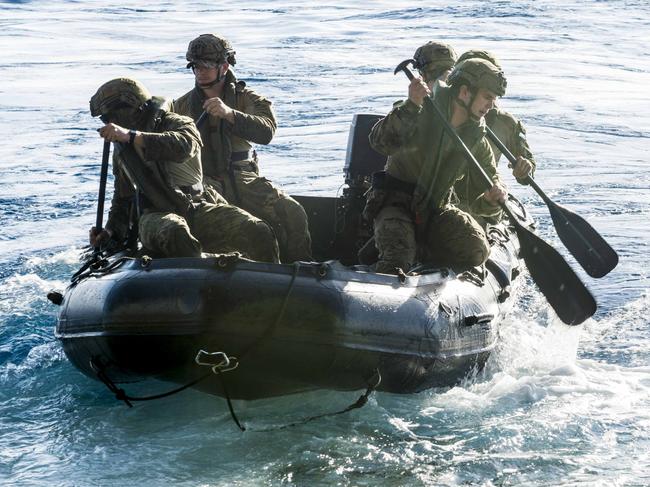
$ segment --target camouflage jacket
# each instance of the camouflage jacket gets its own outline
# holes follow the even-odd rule
[[[162,191],[198,185],[202,182],[201,165],[199,155],[201,144],[200,135],[191,119],[177,114],[161,110],[156,115],[155,119],[151,120],[140,131],[143,138],[143,150],[137,154],[147,168],[158,173],[168,187],[159,189]],[[123,162],[124,152],[114,143],[113,159],[114,191],[106,228],[112,232],[115,239],[120,240],[126,237],[130,225],[132,206],[135,194],[133,176],[128,174]],[[145,208],[152,210],[158,209],[150,201],[144,200]]]
[[[248,89],[244,81],[237,81],[232,72],[228,71],[226,75],[226,81],[222,98],[225,104],[234,109],[234,125],[221,119],[210,116],[200,129],[201,136],[204,144],[201,153],[204,175],[211,177],[220,177],[227,172],[232,152],[248,151],[252,147],[251,143],[264,144],[270,143],[277,127],[276,120],[269,100]],[[172,111],[192,118],[196,121],[203,111],[202,106],[206,98],[201,88],[196,87],[173,102]]]
[[[514,156],[517,157],[521,156],[527,159],[532,163],[534,172],[536,165],[533,154],[527,142],[525,129],[520,121],[515,117],[509,113],[498,108],[494,108],[486,114],[485,119],[486,123]],[[490,143],[497,164],[502,154],[493,142],[488,139]]]
[[[526,139],[525,130],[521,122],[509,113],[498,108],[494,108],[486,114],[485,119],[486,123],[493,131],[497,137],[508,149],[515,157],[522,156],[529,160],[533,166],[532,172],[534,172],[536,165],[534,158]],[[467,177],[455,184],[454,189],[456,195],[458,199],[457,204],[460,208],[473,214],[483,216],[491,216],[481,214],[473,211],[471,197],[484,187],[482,180],[478,179],[476,174],[470,173]],[[502,153],[492,141],[488,138],[497,165]]]
[[[372,148],[389,157],[386,166],[387,173],[396,178],[416,185],[413,201],[413,209],[421,214],[428,210],[441,208],[449,201],[454,184],[476,170],[469,167],[463,152],[445,132],[431,106],[426,102],[421,109],[409,100],[395,104],[393,110],[374,126],[369,137]],[[483,125],[469,119],[456,130],[465,144],[471,151],[481,166],[494,182],[499,182],[493,155],[485,136],[485,129]],[[487,202],[482,195],[487,188],[483,186],[470,195],[474,212],[490,216],[500,214],[500,208]],[[441,85],[435,92],[433,100],[450,121],[452,112],[452,101],[449,86]]]

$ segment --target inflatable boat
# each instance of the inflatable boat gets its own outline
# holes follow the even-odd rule
[[[520,272],[519,246],[515,232],[508,222],[487,228],[492,252],[485,266],[458,274],[450,269],[420,265],[398,275],[379,274],[358,262],[357,253],[373,233],[360,216],[370,175],[384,166],[385,159],[367,146],[367,133],[378,117],[371,115],[356,115],[352,124],[345,166],[346,186],[340,197],[296,196],[308,213],[315,261],[274,264],[249,261],[234,253],[200,258],[153,258],[133,249],[98,258],[76,274],[66,291],[50,298],[61,306],[55,333],[70,361],[86,375],[110,385],[155,379],[172,383],[169,387],[189,385],[204,392],[239,399],[258,399],[320,389],[347,391],[365,388],[372,384],[377,390],[398,393],[411,393],[455,383],[485,362],[497,343],[499,324],[511,303],[511,288]],[[532,225],[523,208],[519,205],[520,221]]]

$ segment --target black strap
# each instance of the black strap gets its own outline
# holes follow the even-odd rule
[[[385,171],[379,171],[372,174],[372,188],[377,189],[395,191],[403,192],[411,195],[414,193],[416,185],[399,179],[391,175]]]
[[[231,155],[230,160],[232,162],[237,162],[249,160],[251,157],[251,151],[246,150],[248,151],[239,151],[231,152]]]

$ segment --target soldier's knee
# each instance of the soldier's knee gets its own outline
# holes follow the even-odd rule
[[[374,231],[376,240],[378,247],[388,246],[395,247],[415,247],[415,237],[414,226],[411,221],[401,218],[385,218],[375,223]]]
[[[375,245],[379,253],[379,260],[376,268],[377,272],[386,273],[396,273],[396,269],[400,268],[406,271],[415,263],[417,245],[415,236],[413,223],[406,219],[397,217],[395,218],[383,218],[376,223],[375,228]]]
[[[308,217],[303,207],[299,202],[288,196],[280,192],[280,196],[274,205],[274,212],[281,224],[287,228],[289,233],[293,234],[298,232],[303,233],[308,227]]]
[[[471,250],[468,254],[467,264],[472,267],[481,265],[486,262],[489,256],[490,252],[489,242],[484,238],[477,238]]]
[[[270,241],[275,240],[274,234],[271,228],[268,224],[261,220],[257,219],[250,222],[251,235],[256,239],[258,239],[261,241]]]
[[[201,255],[202,251],[202,244],[190,233],[189,228],[185,225],[170,225],[161,237],[160,245],[167,256],[182,257],[197,257]]]
[[[255,260],[270,262],[279,263],[279,247],[274,233],[270,226],[261,220],[257,219],[249,222],[249,232],[252,248],[249,255]]]

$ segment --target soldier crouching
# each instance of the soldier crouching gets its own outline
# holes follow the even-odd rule
[[[127,78],[118,78],[103,84],[90,100],[91,115],[100,117],[105,124],[99,131],[101,138],[114,143],[113,166],[115,188],[106,228],[100,231],[93,227],[90,232],[90,245],[99,245],[109,239],[123,241],[127,236],[130,226],[137,222],[140,240],[145,248],[156,255],[164,257],[199,257],[202,252],[219,253],[236,251],[253,260],[279,262],[277,242],[270,227],[262,221],[223,201],[208,203],[204,196],[200,155],[201,139],[192,119],[167,111],[165,99],[151,96],[148,90],[138,81]]]
[[[395,104],[393,110],[373,127],[369,139],[374,149],[388,156],[383,184],[376,182],[368,197],[365,215],[374,222],[375,244],[380,255],[375,270],[386,274],[407,271],[417,262],[453,268],[457,273],[482,264],[488,258],[490,248],[484,231],[471,215],[449,204],[454,184],[469,175],[474,169],[469,168],[463,152],[446,133],[432,106],[435,102],[494,184],[489,190],[479,189],[469,196],[472,210],[488,216],[500,215],[499,203],[508,195],[500,182],[492,152],[485,136],[484,115],[492,108],[497,97],[505,93],[506,82],[502,72],[489,61],[472,59],[459,63],[449,76],[448,83],[437,86],[431,101],[431,90],[421,78],[414,78],[409,87],[409,99]]]

